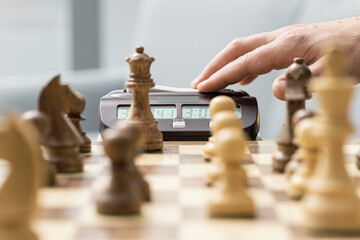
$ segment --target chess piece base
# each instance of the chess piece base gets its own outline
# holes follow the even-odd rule
[[[343,232],[345,233],[350,232],[360,232],[360,206],[357,194],[356,193],[355,188],[351,183],[346,181],[342,182],[335,180],[315,178],[310,178],[307,183],[307,192],[303,200],[304,207],[302,220],[303,226],[311,230]]]
[[[289,144],[288,145],[282,144],[278,144],[278,149],[276,153],[274,154],[272,163],[272,167],[274,171],[283,173],[285,169],[286,164],[290,161],[291,157],[297,148],[295,145]]]
[[[24,226],[25,227],[12,227],[0,228],[0,239],[13,240],[38,240],[38,238],[34,232],[31,229]]]
[[[108,215],[128,215],[139,214],[140,212],[140,203],[138,199],[133,196],[133,194],[123,194],[110,193],[106,192],[100,195],[101,196],[97,201],[97,209],[98,213]]]
[[[91,151],[91,140],[87,137],[85,132],[81,132],[81,134],[84,140],[84,144],[80,146],[80,153],[90,153]]]
[[[45,179],[45,185],[47,186],[51,186],[56,185],[56,168],[53,163],[49,162],[50,161],[45,161],[44,168],[45,168],[44,173],[45,171],[45,176],[44,181]]]
[[[79,172],[83,171],[83,165],[82,158],[79,154],[79,147],[69,147],[55,148],[48,146],[44,146],[44,159],[54,164],[56,167],[57,172],[62,173],[66,173]]]
[[[227,196],[227,194],[220,193],[216,194],[213,198],[208,204],[208,209],[210,216],[215,217],[243,217],[247,218],[254,217],[255,207],[252,199],[244,192],[240,194],[230,194],[233,196]]]

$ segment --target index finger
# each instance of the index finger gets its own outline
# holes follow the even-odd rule
[[[229,63],[233,61],[239,57],[253,50],[274,40],[273,34],[271,32],[267,33],[263,33],[257,34],[247,37],[242,38],[238,38],[234,40],[229,44],[213,58],[211,62],[207,65],[199,76],[191,84],[193,88],[197,88],[197,85],[208,78],[220,69]]]

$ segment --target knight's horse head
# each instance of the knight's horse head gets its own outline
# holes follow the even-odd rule
[[[70,106],[70,102],[68,98],[67,97],[68,85],[64,85],[60,83],[60,75],[57,75],[43,88],[40,94],[39,100],[38,105],[39,103],[39,110],[51,116],[54,114],[57,114],[62,112],[65,113],[67,112]]]

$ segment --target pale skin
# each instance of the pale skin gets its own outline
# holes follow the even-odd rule
[[[302,57],[314,76],[320,75],[323,58],[323,52],[324,46],[331,44],[337,44],[344,49],[349,58],[348,65],[349,73],[360,80],[360,16],[333,21],[309,24],[300,24],[288,26],[271,32],[261,33],[246,37],[237,38],[230,42],[223,50],[219,52],[196,79],[192,82],[191,86],[196,89],[203,92],[209,92],[216,91],[234,83],[238,83],[241,85],[247,85],[256,79],[259,75],[267,73],[275,69],[277,70],[287,68],[293,61],[294,57]],[[272,89],[274,96],[284,101],[285,89],[285,75],[282,75],[275,79],[272,85]]]

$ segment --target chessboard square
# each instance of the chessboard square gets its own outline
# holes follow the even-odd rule
[[[145,176],[145,178],[148,182],[151,187],[152,191],[178,191],[176,190],[180,189],[180,179],[176,176],[165,176],[147,175],[149,176]]]
[[[118,227],[122,228],[131,227],[139,225],[146,226],[154,225],[159,226],[167,226],[172,225],[176,226],[180,222],[181,214],[180,210],[176,204],[152,203],[147,203],[142,205],[140,214],[119,216],[113,215],[114,216],[100,214],[97,212],[95,204],[88,204],[81,212],[78,216],[77,221],[81,222],[84,226],[93,226],[98,228],[105,227]]]
[[[179,155],[177,154],[140,154],[135,160],[136,165],[142,166],[151,165],[166,166],[171,165],[175,165],[175,166],[179,165]]]
[[[284,174],[273,173],[272,175],[263,175],[261,178],[265,186],[265,188],[271,191],[285,191],[287,182],[286,178]]]
[[[78,227],[75,221],[65,220],[49,220],[35,219],[33,223],[33,228],[40,240],[75,240],[76,238],[76,232]]]
[[[253,154],[251,155],[253,160],[257,165],[266,166],[271,166],[272,164],[272,160],[273,154]]]
[[[292,239],[292,234],[286,227],[273,221],[263,221],[255,218],[253,219],[210,219],[207,221],[194,221],[188,220],[181,225],[179,229],[179,240],[197,240],[201,239],[212,240],[233,240],[238,239],[255,240],[287,240]]]
[[[180,145],[179,148],[179,155],[185,155],[189,154],[203,155],[203,151],[204,145]]]
[[[247,173],[247,177],[260,177],[261,175],[261,173],[258,167],[254,164],[246,164],[242,165],[242,166],[246,172]]]
[[[351,178],[359,178],[360,176],[360,171],[357,167],[355,162],[351,163],[345,164],[345,169],[346,167],[347,172]]]
[[[212,193],[215,189],[216,188],[204,187],[202,188],[190,188],[182,189],[179,193],[179,204],[183,207],[201,207],[206,205]]]
[[[344,154],[351,155],[356,155],[360,150],[360,143],[354,143],[352,144],[346,144],[344,145],[343,150]]]
[[[204,177],[206,173],[206,169],[208,168],[207,164],[183,164],[179,166],[179,173],[180,177]]]
[[[75,208],[83,206],[90,198],[91,194],[90,189],[83,188],[71,188],[61,189],[54,187],[56,188],[43,188],[39,190],[38,195],[38,203],[40,208]]]
[[[264,189],[247,188],[248,192],[254,201],[256,208],[262,208],[273,207],[276,203],[274,196],[269,192]]]
[[[281,204],[277,204],[275,208],[275,211],[279,220],[283,222],[287,225],[298,226],[301,224],[301,212],[303,211],[302,202],[300,201],[288,201],[286,202],[281,202]]]

